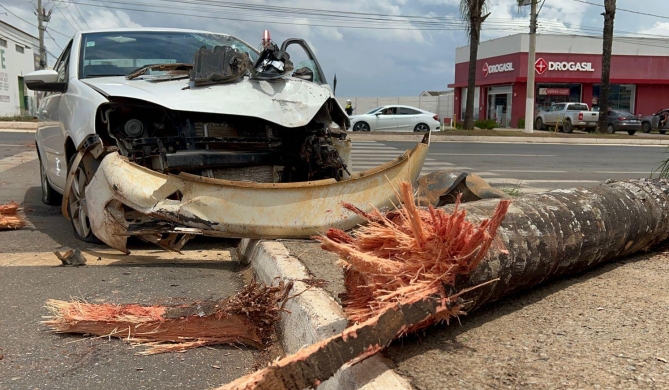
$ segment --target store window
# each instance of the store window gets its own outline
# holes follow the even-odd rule
[[[612,84],[610,87],[609,100],[608,104],[611,109],[628,111],[634,113],[635,106],[636,86],[631,84]],[[593,109],[599,110],[599,100],[601,92],[601,85],[596,83],[593,87]]]
[[[512,97],[513,87],[510,85],[506,86],[496,86],[488,88],[488,108],[487,119],[495,120],[501,127],[511,127]]]
[[[537,84],[535,92],[535,112],[543,111],[547,111],[550,106],[556,103],[577,102],[581,102],[582,96],[582,88],[581,84]]]
[[[479,120],[480,98],[480,87],[475,87],[474,108],[474,120]],[[467,92],[467,88],[462,88],[461,93],[461,112],[458,121],[464,121],[466,106]]]

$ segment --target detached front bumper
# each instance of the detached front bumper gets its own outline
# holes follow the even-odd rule
[[[375,208],[390,207],[396,202],[395,189],[399,181],[416,182],[428,152],[430,137],[429,131],[419,144],[399,157],[376,168],[354,174],[344,181],[327,180],[295,183],[262,183],[227,181],[188,174],[165,175],[134,164],[115,152],[105,156],[86,190],[87,209],[93,233],[102,241],[114,248],[127,253],[126,243],[128,236],[135,235],[170,249],[179,250],[185,241],[175,242],[175,235],[191,236],[196,235],[236,238],[273,238],[306,237],[325,232],[329,228],[350,229],[364,220],[340,206],[343,201],[361,206],[365,212]],[[128,208],[143,215],[142,220],[129,219]]]

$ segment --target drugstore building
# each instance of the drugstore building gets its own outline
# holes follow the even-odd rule
[[[539,34],[537,38],[536,62],[530,71],[535,71],[535,113],[557,102],[583,102],[598,110],[600,92],[602,39],[598,37]],[[517,127],[519,118],[525,118],[529,39],[529,34],[519,34],[481,42],[478,53],[475,99],[475,119],[493,119],[505,127]],[[615,109],[627,110],[635,114],[649,115],[663,108],[669,108],[669,44],[662,38],[614,38],[611,66],[611,89],[609,97],[609,106]],[[454,112],[458,114],[458,120],[464,117],[468,76],[469,46],[456,48],[455,82],[448,86],[455,89]]]

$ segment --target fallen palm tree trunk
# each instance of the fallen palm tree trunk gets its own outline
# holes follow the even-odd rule
[[[134,304],[127,305],[93,304],[77,301],[70,302],[53,300],[47,301],[47,306],[53,314],[44,323],[56,333],[77,333],[121,338],[134,344],[145,344],[150,347],[141,354],[152,354],[173,351],[182,351],[186,349],[207,345],[226,344],[238,344],[262,349],[270,339],[281,308],[281,303],[286,300],[291,285],[263,286],[252,282],[236,295],[222,301],[206,301],[184,306],[145,306]]]
[[[520,290],[528,289],[550,279],[581,272],[597,265],[647,249],[669,238],[669,182],[665,180],[640,180],[615,183],[587,189],[562,190],[519,198],[512,203],[498,232],[497,244],[493,244],[485,257],[470,274],[456,277],[453,284],[445,287],[445,292],[428,296],[411,294],[391,305],[381,308],[381,312],[369,317],[372,312],[362,313],[361,318],[370,317],[363,322],[349,328],[341,334],[315,344],[281,360],[264,369],[226,385],[224,389],[299,389],[316,385],[331,376],[343,366],[370,356],[410,329],[471,310]],[[477,221],[489,216],[500,204],[500,200],[488,200],[460,206],[468,212],[468,220]],[[349,285],[353,280],[347,273],[347,288],[350,294],[355,290],[365,293],[373,306],[379,307],[372,293],[358,288],[360,284]],[[344,243],[363,253],[368,249],[355,246],[357,237],[336,239],[336,233],[330,240],[340,244]],[[358,300],[365,300],[364,296],[349,296],[346,302],[357,310],[346,309],[351,314],[360,313]],[[377,269],[393,266],[394,259],[386,258],[387,262],[377,263]],[[374,245],[369,249],[377,251],[385,246]],[[345,260],[350,265],[350,257]]]
[[[22,217],[18,213],[19,205],[15,202],[11,202],[8,204],[0,205],[0,231],[5,230],[13,230],[18,229],[24,226],[25,222]]]

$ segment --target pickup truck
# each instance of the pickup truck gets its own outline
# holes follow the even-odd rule
[[[588,105],[584,103],[555,103],[549,107],[547,111],[540,112],[535,119],[535,128],[542,131],[546,125],[550,127],[556,126],[560,127],[565,133],[571,133],[575,129],[584,129],[589,132],[593,131],[597,126],[599,118],[599,112],[594,111],[590,111]]]

